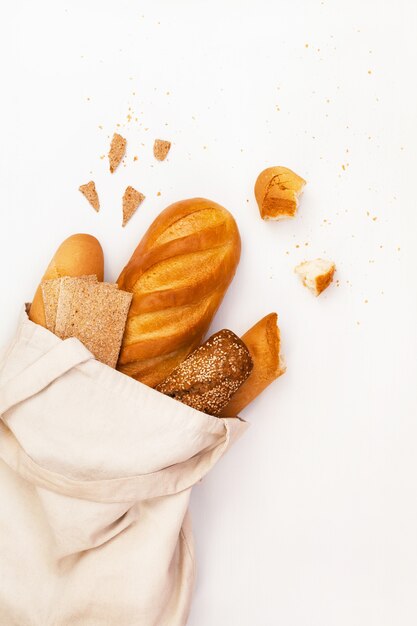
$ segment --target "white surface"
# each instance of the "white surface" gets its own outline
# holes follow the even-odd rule
[[[416,106],[417,8],[412,0],[385,2],[352,0],[164,2],[29,0],[4,3],[2,15],[2,100],[0,262],[2,285],[0,343],[6,342],[22,302],[30,298],[46,264],[61,240],[73,232],[89,232],[100,238],[106,254],[106,278],[114,280],[151,220],[170,202],[197,195],[213,198],[233,211],[242,233],[243,249],[238,273],[212,329],[227,326],[241,333],[270,310],[278,311],[289,371],[243,414],[254,426],[194,492],[192,508],[200,572],[189,626],[367,626],[416,625],[415,589],[417,584],[416,413],[416,212],[415,187]],[[288,166],[308,180],[296,220],[267,224],[259,218],[252,188],[260,169],[276,164]],[[292,270],[300,261],[320,256],[336,260],[338,281],[317,300],[301,285]],[[128,141],[126,165],[111,177],[104,154],[118,122]],[[121,230],[121,195],[130,183],[148,196],[125,230]],[[103,208],[97,216],[78,191],[79,184],[95,179]],[[174,143],[168,161],[156,164],[151,154],[154,137],[168,138]]]

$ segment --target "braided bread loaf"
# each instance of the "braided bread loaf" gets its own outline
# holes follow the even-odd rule
[[[159,383],[200,344],[212,320],[235,273],[240,255],[240,238],[236,223],[230,213],[218,204],[202,198],[196,198],[175,203],[164,210],[154,221],[139,244],[117,281],[120,289],[134,293],[128,318],[118,365],[119,370],[152,387]]]

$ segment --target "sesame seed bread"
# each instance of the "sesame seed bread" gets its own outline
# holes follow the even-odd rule
[[[155,389],[196,409],[214,416],[219,416],[222,410],[228,403],[230,399],[248,377],[253,367],[250,354],[245,344],[232,331],[225,329],[214,334],[201,346],[193,352],[161,383]]]

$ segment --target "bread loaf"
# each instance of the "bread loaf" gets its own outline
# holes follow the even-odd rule
[[[195,348],[200,344],[236,270],[240,255],[240,237],[235,221],[228,211],[214,202],[199,197],[175,203],[163,211],[153,222],[118,279],[119,288],[134,293],[130,309],[118,366],[119,370],[151,386],[156,386]]]
[[[277,323],[277,313],[271,313],[259,321],[242,336],[242,340],[249,350],[253,363],[253,368],[248,378],[232,397],[230,401],[221,412],[222,417],[236,416],[274,380],[285,372],[285,367],[280,354],[280,333]]]
[[[100,244],[96,238],[87,234],[76,234],[67,238],[59,247],[50,262],[41,281],[41,282],[66,276],[76,277],[86,275],[96,275],[99,282],[103,280],[104,266],[103,252]],[[42,295],[41,285],[39,285],[33,299],[29,312],[29,318],[36,323],[46,327],[44,305]]]
[[[214,334],[201,346],[193,352],[161,383],[155,389],[196,409],[214,416],[219,416],[222,408],[226,406],[231,397],[248,377],[252,368],[252,361],[248,350],[244,343],[230,330],[225,329]]]

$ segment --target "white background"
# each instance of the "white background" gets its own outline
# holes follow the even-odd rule
[[[239,270],[211,330],[227,326],[240,333],[269,311],[278,311],[288,371],[243,413],[253,426],[194,492],[192,504],[199,573],[189,626],[416,626],[417,542],[416,244],[417,212],[415,192],[417,15],[415,0],[232,1],[27,0],[1,3],[1,187],[0,242],[1,308],[0,345],[10,338],[22,302],[29,299],[60,240],[75,232],[90,232],[99,238],[105,251],[107,280],[115,280],[149,223],[170,202],[198,195],[218,201],[234,213],[242,233],[242,257]],[[296,220],[269,224],[260,219],[252,192],[257,173],[270,164],[288,166],[308,180]],[[301,285],[292,270],[299,261],[321,255],[337,263],[337,282],[317,300]],[[147,198],[125,230],[121,228],[121,196],[128,183],[142,191]],[[125,164],[111,177],[105,155],[115,129],[129,140]],[[95,179],[103,209],[97,215],[78,191],[79,184]],[[165,163],[153,161],[152,145],[156,136],[174,143]]]

